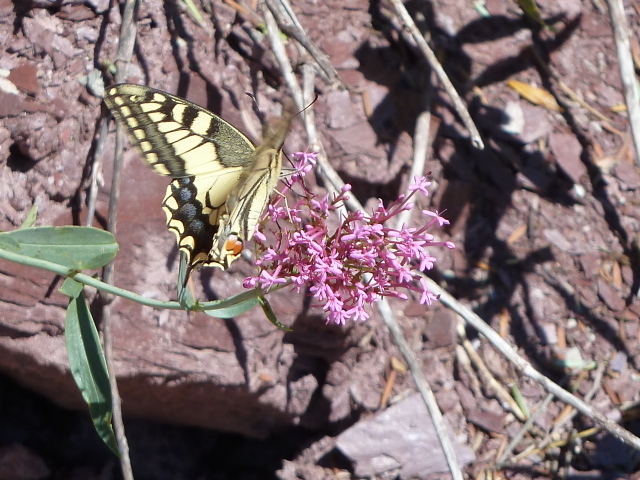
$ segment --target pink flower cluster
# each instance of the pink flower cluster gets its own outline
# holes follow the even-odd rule
[[[337,196],[318,199],[303,186],[302,177],[315,162],[314,154],[295,154],[297,173],[290,180],[291,185],[302,185],[306,194],[291,208],[281,201],[269,206],[267,217],[279,226],[270,232],[276,241],[268,242],[264,234],[256,232],[258,275],[245,279],[245,288],[259,287],[266,291],[291,284],[298,292],[306,286],[327,314],[327,321],[342,325],[348,320],[366,320],[369,316],[364,307],[383,297],[409,298],[402,290],[407,289],[421,293],[420,303],[430,304],[436,297],[429,289],[419,272],[431,269],[436,259],[427,253],[427,247],[455,247],[451,242],[436,242],[428,230],[435,225],[441,226],[450,223],[438,214],[425,210],[422,214],[431,217],[421,228],[389,228],[384,225],[403,211],[413,209],[412,197],[419,192],[427,196],[430,183],[426,178],[416,177],[408,195],[402,196],[385,208],[381,201],[375,211],[369,216],[360,211],[348,214],[335,229],[329,227],[330,217],[341,209],[351,187],[347,184]]]

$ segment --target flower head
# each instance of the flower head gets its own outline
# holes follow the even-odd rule
[[[290,208],[286,205],[270,206],[267,217],[278,224],[278,228],[271,231],[275,245],[268,246],[264,235],[257,237],[259,274],[244,281],[247,287],[259,286],[265,290],[288,283],[298,292],[305,286],[326,313],[328,322],[343,324],[348,320],[365,320],[369,317],[364,307],[383,297],[408,298],[404,290],[419,292],[421,303],[430,304],[436,297],[428,288],[419,272],[433,268],[435,258],[427,252],[427,248],[452,247],[452,243],[436,242],[427,229],[449,223],[436,212],[422,211],[432,218],[421,227],[396,229],[385,226],[389,220],[413,205],[412,198],[418,193],[426,195],[430,182],[425,178],[416,178],[407,196],[402,196],[387,207],[381,202],[371,215],[355,212],[344,215],[337,227],[330,228],[330,217],[340,209],[348,197],[349,185],[334,197],[317,198],[303,186],[302,175],[307,171],[303,165],[316,158],[311,154],[294,154],[296,173],[291,179],[288,188],[301,184],[306,196]]]

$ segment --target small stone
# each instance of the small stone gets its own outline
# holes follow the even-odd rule
[[[11,70],[8,79],[15,84],[17,88],[29,94],[36,95],[41,91],[41,86],[38,80],[37,73],[37,67],[33,64],[25,63]]]

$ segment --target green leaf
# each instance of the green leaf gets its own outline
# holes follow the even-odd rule
[[[33,227],[37,218],[37,215],[38,209],[36,204],[33,204],[27,215],[25,219],[20,227],[20,229],[24,229]]]
[[[546,24],[543,19],[540,11],[535,1],[536,0],[517,0],[518,4],[525,14],[533,20],[545,28],[547,28],[555,32],[555,28]]]
[[[59,290],[62,293],[72,298],[78,298],[82,293],[83,289],[83,285],[71,278],[66,278]]]
[[[258,305],[260,292],[258,289],[253,289],[223,300],[203,303],[200,306],[206,314],[216,318],[231,318],[243,313],[257,305]]]
[[[510,388],[512,396],[525,417],[526,419],[530,418],[531,414],[526,400],[519,389],[517,385],[513,384],[514,385],[510,385]]]
[[[1,233],[0,234],[0,249],[1,249],[16,253],[19,252],[21,248],[19,243],[15,240]]]
[[[292,332],[293,330],[287,327],[278,320],[268,301],[264,295],[259,295],[259,302],[265,314],[271,323],[281,330],[289,332]]]
[[[178,281],[177,289],[178,293],[178,302],[187,310],[193,310],[197,303],[192,294],[188,286],[188,257],[186,253],[180,250],[180,259]]]
[[[111,422],[113,401],[110,388],[109,377],[98,333],[81,289],[80,293],[70,300],[66,316],[65,337],[70,367],[72,375],[89,409],[95,429],[104,442],[119,456],[118,449]],[[73,288],[67,284],[65,290],[70,292]],[[68,279],[65,283],[75,281]]]
[[[193,0],[184,0],[184,2],[187,8],[187,10],[192,17],[200,26],[204,26],[204,21],[202,17]]]
[[[10,246],[9,250],[18,252],[22,255],[54,263],[77,270],[100,268],[114,258],[118,250],[118,245],[111,233],[91,227],[86,227],[64,226],[66,227],[36,227],[0,233],[0,248]],[[20,250],[14,250],[16,242]]]

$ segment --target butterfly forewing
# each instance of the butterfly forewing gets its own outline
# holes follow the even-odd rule
[[[205,109],[185,100],[161,91],[134,84],[120,84],[107,88],[105,102],[113,114],[127,129],[133,142],[138,146],[147,161],[158,173],[176,178],[209,173],[226,168],[235,167],[240,169],[247,164],[255,148],[248,138],[233,126]]]

